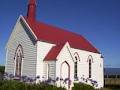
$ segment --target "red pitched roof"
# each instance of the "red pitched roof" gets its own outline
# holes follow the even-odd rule
[[[59,44],[61,45],[57,45],[53,47],[52,48],[46,56],[44,60],[46,61],[47,59],[47,61],[56,60],[57,57],[64,45],[65,44]]]
[[[92,44],[88,42],[85,38],[80,35],[73,33],[69,31],[64,30],[60,28],[57,28],[57,27],[42,23],[42,22],[35,21],[31,21],[26,18],[25,19],[26,21],[36,36],[38,40],[40,40],[55,44],[57,44],[57,45],[61,43],[64,43],[69,42],[70,46],[73,48],[84,50],[92,52],[99,53],[99,51],[93,46],[92,45]],[[52,48],[55,49],[55,48],[56,47]]]

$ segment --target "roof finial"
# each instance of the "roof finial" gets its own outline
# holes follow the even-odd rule
[[[28,9],[27,14],[27,18],[33,21],[36,19],[36,0],[29,0]]]

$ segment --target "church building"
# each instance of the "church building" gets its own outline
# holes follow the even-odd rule
[[[5,72],[9,74],[12,74],[17,77],[18,76],[20,77],[25,76],[33,78],[40,76],[40,78],[35,82],[37,83],[40,81],[44,81],[49,79],[56,80],[55,85],[65,87],[68,89],[72,87],[74,83],[82,82],[91,85],[95,84],[94,87],[99,88],[103,87],[104,83],[103,72],[103,58],[100,52],[87,40],[82,36],[78,34],[62,29],[57,27],[40,22],[36,19],[36,0],[29,0],[27,14],[28,15],[24,16],[20,15],[14,27],[6,46],[6,57]]]

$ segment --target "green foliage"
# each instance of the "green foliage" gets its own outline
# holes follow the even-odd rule
[[[109,88],[102,88],[102,89],[97,89],[97,90],[113,90],[113,89],[109,89]],[[115,89],[114,90],[115,90]]]
[[[0,72],[3,73],[4,73],[5,67],[6,66],[0,66]]]
[[[74,83],[74,87],[72,87],[72,90],[96,90],[91,86],[86,84],[80,83]]]
[[[29,84],[25,83],[12,80],[8,81],[9,80],[1,80],[0,83],[0,90],[67,90],[65,88],[53,86],[54,85],[49,85],[44,83],[36,84]]]
[[[111,89],[116,90],[120,89],[120,85],[117,85],[113,84],[111,85],[105,85],[106,88],[110,88]]]

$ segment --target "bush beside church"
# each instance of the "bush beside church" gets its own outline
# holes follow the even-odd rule
[[[30,84],[22,82],[20,82],[12,80],[1,80],[0,83],[0,90],[67,90],[65,88],[59,87],[53,85],[49,85],[49,84],[43,82],[38,84]],[[73,88],[71,89],[74,90],[95,90],[92,86],[80,83],[78,84],[79,83],[75,83]]]

